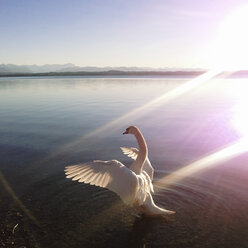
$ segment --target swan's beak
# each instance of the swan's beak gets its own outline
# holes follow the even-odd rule
[[[123,136],[124,134],[128,134],[128,133],[127,129],[124,133],[123,131]]]

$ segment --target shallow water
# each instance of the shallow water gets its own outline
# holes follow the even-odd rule
[[[211,154],[231,145],[244,135],[244,131],[235,118],[246,115],[245,108],[234,108],[246,103],[247,79],[214,79],[189,92],[169,101],[162,100],[104,129],[100,129],[112,121],[153,100],[182,85],[191,79],[175,78],[108,78],[57,77],[53,78],[0,78],[0,180],[2,184],[0,191],[1,245],[36,247],[195,247],[248,247],[247,231],[248,227],[248,195],[247,191],[248,173],[248,157],[246,153],[236,154],[230,159],[223,159],[211,162],[209,167],[176,179],[168,184],[166,180],[171,173]],[[121,153],[120,146],[137,146],[133,137],[122,135],[123,130],[130,125],[136,125],[140,127],[148,143],[150,159],[155,169],[155,191],[154,200],[159,205],[177,212],[176,216],[168,222],[162,219],[137,218],[132,210],[125,206],[116,195],[107,190],[71,181],[65,178],[63,169],[67,165],[99,159],[105,160],[118,159],[129,166],[132,161]]]

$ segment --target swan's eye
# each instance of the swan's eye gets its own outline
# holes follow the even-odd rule
[[[131,128],[127,128],[126,131],[129,132],[129,129]]]

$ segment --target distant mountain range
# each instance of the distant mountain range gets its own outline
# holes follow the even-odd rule
[[[61,64],[31,65],[0,64],[0,77],[9,76],[95,76],[119,76],[123,75],[128,76],[189,76],[194,77],[206,72],[206,70],[197,68],[196,69],[174,68],[167,68],[169,67],[162,68],[140,67],[95,67],[91,66],[85,67],[81,67],[73,64],[70,63],[66,64]],[[248,77],[248,70],[243,70],[230,73],[223,72],[220,76],[229,77]]]
[[[100,72],[115,71],[132,72],[130,71],[136,72],[141,71],[139,72],[146,71],[159,71],[163,72],[168,71],[192,71],[192,69],[170,68],[161,68],[139,67],[96,67],[90,66],[86,67],[82,67],[74,65],[74,64],[69,63],[67,64],[62,64],[64,65],[57,64],[35,65],[24,65],[4,64],[0,64],[0,74],[23,73],[40,73],[61,72]],[[200,69],[193,69],[193,71],[200,71]]]
[[[42,73],[53,72],[57,72],[62,71],[67,69],[65,68],[71,68],[76,67],[72,64],[65,64],[61,65],[57,64],[36,65],[24,65],[6,64],[0,64],[0,74],[20,73]]]

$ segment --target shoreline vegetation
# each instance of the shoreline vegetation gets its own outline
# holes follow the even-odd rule
[[[68,72],[54,72],[32,73],[20,73],[22,72],[14,73],[2,73],[1,72],[0,77],[25,77],[56,76],[177,76],[181,77],[184,76],[189,77],[193,77],[198,76],[208,71],[204,70],[198,71],[142,71],[124,71],[114,70],[110,70],[108,71],[96,71],[92,72],[88,71]],[[229,72],[224,72],[217,76],[222,76],[230,78],[243,77],[248,77],[248,70],[239,70],[241,71]]]

